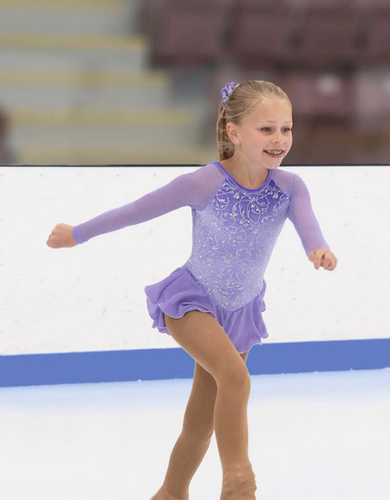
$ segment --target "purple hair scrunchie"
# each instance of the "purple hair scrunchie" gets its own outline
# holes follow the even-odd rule
[[[235,82],[231,82],[221,89],[222,101],[223,106],[225,106],[234,90],[238,85],[239,87],[239,83]]]

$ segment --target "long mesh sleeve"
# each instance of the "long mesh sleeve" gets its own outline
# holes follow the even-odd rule
[[[221,174],[210,164],[191,173],[181,175],[166,185],[124,206],[111,210],[73,228],[73,236],[77,243],[83,243],[96,236],[121,229],[127,226],[135,225],[155,218],[185,206],[189,206],[196,209],[200,209],[206,206],[217,184],[221,179]]]
[[[323,236],[318,222],[314,214],[311,204],[310,194],[302,179],[298,176],[294,175],[292,183],[291,194],[291,200],[288,213],[288,216],[294,225],[298,233],[307,254],[318,248],[329,248]]]

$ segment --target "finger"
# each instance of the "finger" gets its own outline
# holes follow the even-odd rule
[[[315,261],[314,261],[316,269],[318,269],[322,266],[323,262],[323,255],[322,253],[318,253],[316,256]]]
[[[60,243],[61,239],[61,227],[60,229],[61,224],[57,224],[51,232],[49,236],[47,241],[47,245],[51,248],[59,248],[61,247]]]
[[[320,255],[321,255],[321,257],[320,266],[326,269],[331,263],[332,262],[331,255],[328,254],[330,253],[326,251],[322,251]]]
[[[56,236],[56,232],[54,229],[51,234],[50,234],[46,243],[51,248],[59,248],[60,246],[58,237]]]
[[[49,239],[47,241],[47,245],[51,248],[58,248],[58,245],[55,239],[49,237]]]
[[[330,271],[335,269],[336,265],[336,259],[326,259],[323,263],[324,270],[325,269]]]
[[[321,263],[321,258],[317,252],[312,252],[309,256],[310,261],[311,261],[316,269],[318,269]]]

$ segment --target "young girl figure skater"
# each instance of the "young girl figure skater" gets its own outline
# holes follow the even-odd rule
[[[317,269],[335,270],[337,260],[325,241],[312,210],[308,190],[299,176],[278,168],[292,146],[292,108],[288,97],[280,88],[270,82],[249,81],[239,84],[232,82],[223,88],[217,123],[218,159],[192,172],[178,177],[168,184],[125,206],[112,210],[78,226],[59,224],[54,228],[47,243],[51,248],[71,247],[84,242],[95,236],[149,220],[184,206],[191,206],[193,222],[193,249],[188,261],[161,282],[146,287],[147,304],[154,326],[161,332],[168,333],[196,360],[193,385],[185,413],[182,431],[173,449],[163,484],[152,500],[188,500],[190,483],[209,446],[212,435],[215,430],[223,475],[221,500],[255,500],[255,477],[248,454],[247,406],[250,390],[250,378],[245,363],[249,349],[268,336],[263,320],[265,284],[263,277],[277,238],[287,217],[293,222],[309,259]]]

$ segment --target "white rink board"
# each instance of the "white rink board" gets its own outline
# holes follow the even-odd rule
[[[153,329],[146,308],[145,285],[158,281],[186,262],[191,250],[191,209],[187,207],[140,225],[98,237],[72,249],[53,250],[46,246],[47,236],[56,223],[63,222],[76,225],[105,211],[130,202],[159,187],[181,174],[193,171],[198,167],[38,167],[0,167],[0,354],[16,354],[139,349],[178,346],[171,338]],[[265,321],[271,337],[266,342],[285,342],[389,337],[390,281],[387,246],[390,223],[390,167],[282,167],[300,175],[310,190],[314,209],[326,239],[340,261],[335,272],[316,271],[308,260],[291,222],[287,221],[275,249],[265,276],[267,284]]]

